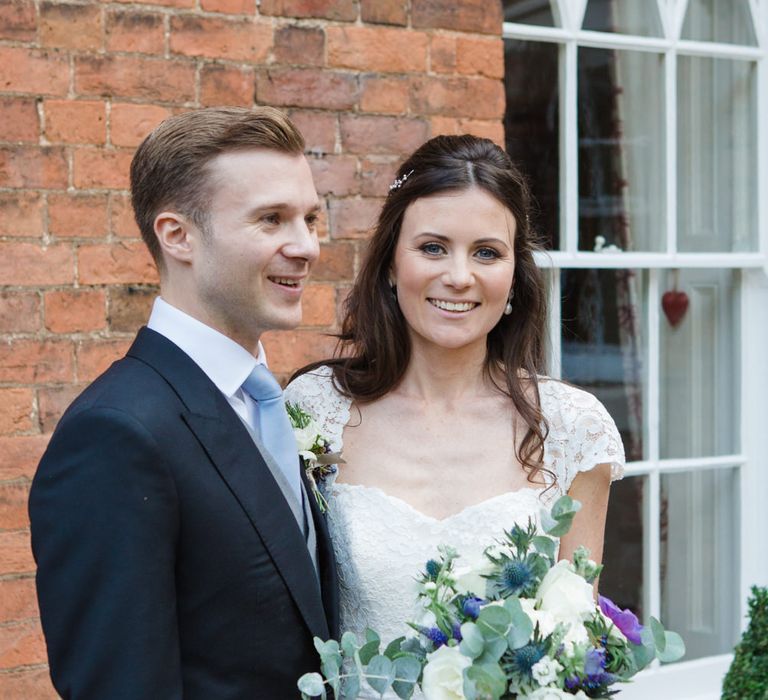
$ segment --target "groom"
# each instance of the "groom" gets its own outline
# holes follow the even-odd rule
[[[196,110],[170,118],[154,130],[138,148],[130,168],[134,214],[159,270],[161,295],[127,355],[85,390],[62,417],[34,478],[29,505],[38,594],[53,683],[64,699],[280,700],[298,696],[296,678],[318,666],[312,638],[337,636],[337,585],[327,529],[304,480],[279,386],[266,368],[260,337],[263,331],[294,328],[301,321],[301,294],[319,251],[315,229],[319,204],[300,134],[280,111],[264,107],[251,110],[229,108]]]

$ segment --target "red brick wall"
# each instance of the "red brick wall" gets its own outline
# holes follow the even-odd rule
[[[158,277],[132,220],[127,192],[128,166],[134,147],[164,116],[197,106],[272,104],[287,110],[305,134],[319,192],[325,202],[321,260],[305,298],[304,327],[266,339],[273,367],[282,375],[328,352],[331,344],[324,334],[335,329],[339,305],[356,271],[365,238],[400,158],[433,134],[470,131],[501,141],[504,100],[500,6],[491,0],[243,0],[0,0],[0,465],[0,698],[33,700],[55,696],[48,680],[44,645],[37,617],[26,505],[30,479],[57,418],[79,390],[124,351],[147,315]]]

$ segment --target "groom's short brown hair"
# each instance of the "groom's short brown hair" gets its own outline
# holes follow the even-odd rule
[[[305,145],[304,138],[283,112],[271,107],[261,106],[253,109],[231,107],[207,108],[183,113],[166,119],[148,135],[138,148],[131,163],[130,174],[132,202],[135,217],[143,239],[159,269],[163,264],[161,250],[153,227],[156,215],[165,209],[171,209],[189,218],[204,232],[207,228],[210,203],[214,189],[208,171],[209,162],[221,153],[250,149],[267,149],[292,154],[302,154]]]

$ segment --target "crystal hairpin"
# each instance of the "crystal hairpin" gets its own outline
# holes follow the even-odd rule
[[[411,170],[400,178],[395,179],[388,189],[391,191],[396,190],[400,188],[410,176],[413,174],[414,170]]]

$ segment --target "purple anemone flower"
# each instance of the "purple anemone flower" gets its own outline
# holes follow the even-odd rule
[[[480,612],[481,607],[485,601],[483,599],[473,596],[469,596],[464,601],[462,605],[462,610],[464,614],[473,619],[477,618]]]
[[[634,613],[628,609],[623,610],[614,603],[609,598],[599,595],[598,598],[600,608],[604,615],[610,619],[631,643],[638,645],[642,643],[641,638],[641,634],[643,627]]]

